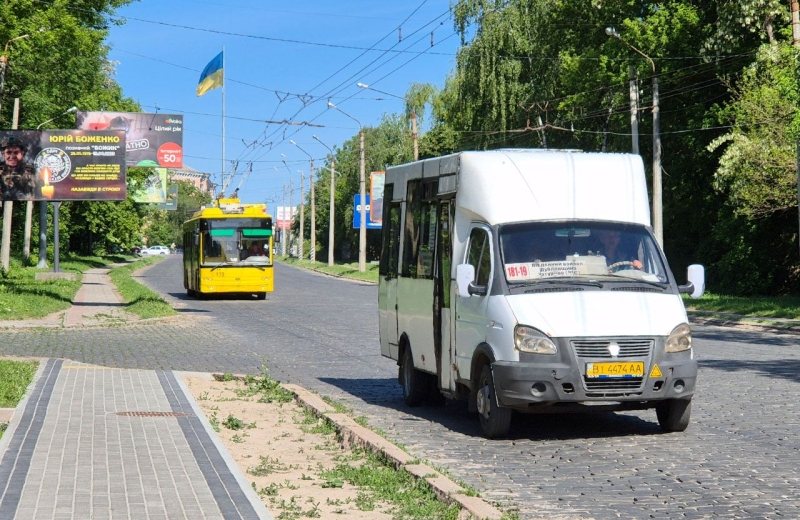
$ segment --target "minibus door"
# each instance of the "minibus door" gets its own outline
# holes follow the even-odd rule
[[[455,360],[452,356],[452,342],[454,325],[451,312],[452,237],[451,233],[453,217],[452,212],[453,205],[451,200],[445,200],[440,202],[438,210],[437,243],[437,260],[435,265],[434,282],[434,336],[436,360],[439,388],[448,390],[455,391],[455,375],[452,369]]]
[[[398,343],[397,303],[398,283],[399,248],[401,205],[399,201],[384,205],[383,225],[383,242],[379,270],[379,313],[381,354],[392,359],[398,359],[399,354]],[[384,195],[384,201],[390,201],[392,196],[392,185],[386,185]]]

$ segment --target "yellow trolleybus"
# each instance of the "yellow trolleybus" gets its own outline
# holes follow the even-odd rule
[[[201,207],[183,226],[183,281],[189,295],[202,298],[212,294],[231,294],[256,295],[258,299],[265,299],[267,293],[273,291],[274,285],[272,252],[273,244],[272,216],[268,215],[265,204],[241,204],[238,199],[219,199],[210,207]]]

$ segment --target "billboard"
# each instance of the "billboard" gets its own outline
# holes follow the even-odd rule
[[[167,174],[168,170],[165,168],[152,168],[152,174],[144,181],[144,185],[135,189],[131,189],[132,193],[131,196],[133,201],[137,203],[165,203],[167,200]]]
[[[287,230],[290,229],[291,223],[293,218],[297,215],[298,211],[297,207],[279,206],[278,205],[276,219],[276,224],[279,229]]]
[[[114,131],[46,130],[48,131],[0,131],[0,140],[3,161],[0,165],[2,200],[124,200],[126,196],[126,144],[124,132]]]
[[[166,193],[166,201],[163,203],[156,204],[156,208],[160,210],[176,211],[178,207],[178,188],[177,184],[172,184],[174,185],[170,186]]]
[[[149,166],[169,168],[182,168],[182,149],[183,115],[118,112],[95,112],[77,111],[76,116],[76,128],[83,130],[113,130],[126,132],[127,165],[132,166]]]
[[[369,210],[369,219],[374,222],[378,223],[382,223],[382,217],[385,179],[385,174],[384,170],[379,172],[371,172],[370,177],[370,187],[369,200],[372,201]]]

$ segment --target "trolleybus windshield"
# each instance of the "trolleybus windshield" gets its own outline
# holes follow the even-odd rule
[[[272,236],[272,218],[230,218],[228,219],[207,219],[201,227],[203,231],[203,246],[202,265],[236,264],[240,263],[244,264],[271,265],[272,261],[270,246],[270,240]]]

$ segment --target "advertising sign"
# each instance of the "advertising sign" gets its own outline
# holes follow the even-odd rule
[[[373,222],[382,223],[382,212],[384,195],[385,175],[384,171],[370,173],[370,198],[371,202],[369,211],[370,218]]]
[[[83,130],[108,130],[123,131],[126,135],[127,165],[132,166],[150,166],[170,168],[182,168],[182,147],[183,115],[117,112],[93,112],[77,111],[76,116],[76,128]]]
[[[160,203],[156,205],[156,209],[171,211],[176,211],[178,207],[178,184],[172,184],[167,191],[166,196],[166,200],[164,203]]]
[[[360,229],[360,224],[361,220],[360,215],[360,194],[354,194],[354,201],[353,229]],[[366,229],[381,229],[382,225],[381,222],[374,222],[370,216],[370,196],[366,194],[367,201],[367,205],[365,209],[366,223]]]
[[[0,142],[3,160],[0,166],[2,200],[124,200],[126,196],[125,133],[120,131],[49,130],[45,131],[0,131]]]
[[[132,190],[132,198],[134,202],[141,203],[165,203],[167,199],[167,174],[168,170],[165,168],[152,168],[153,172],[145,181],[143,186],[137,188]]]
[[[285,206],[278,206],[277,211],[277,215],[276,224],[279,229],[288,230],[290,229],[292,220],[297,213],[297,207],[293,208]]]

